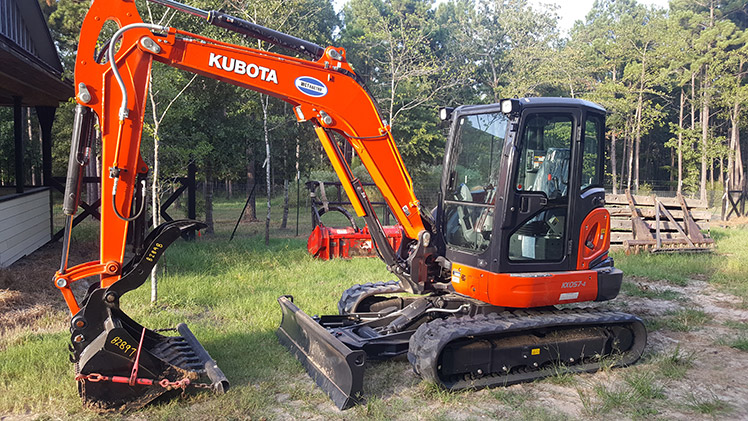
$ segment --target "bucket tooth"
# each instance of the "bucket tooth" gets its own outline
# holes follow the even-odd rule
[[[312,318],[299,309],[293,302],[293,298],[289,296],[281,296],[278,300],[282,310],[282,319],[281,324],[276,333],[281,344],[288,348],[302,364],[310,376],[316,383],[332,400],[339,409],[343,410],[363,402],[362,394],[366,355],[363,350],[351,350]]]

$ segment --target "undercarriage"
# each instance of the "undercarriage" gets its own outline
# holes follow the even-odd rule
[[[363,401],[363,376],[367,360],[382,360],[405,354],[418,375],[449,390],[502,386],[534,380],[556,374],[561,370],[572,373],[597,371],[603,365],[613,367],[631,365],[640,358],[646,343],[646,331],[641,320],[631,314],[599,309],[559,309],[555,307],[529,310],[500,308],[456,293],[436,293],[420,297],[386,295],[403,291],[396,282],[355,285],[345,292],[339,304],[341,314],[310,317],[297,307],[290,296],[279,297],[283,319],[277,333],[281,342],[297,356],[311,376],[342,410]]]

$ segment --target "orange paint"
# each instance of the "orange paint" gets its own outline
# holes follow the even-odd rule
[[[580,270],[589,269],[591,262],[601,256],[608,252],[610,245],[610,216],[608,210],[604,208],[596,208],[590,212],[582,223],[580,232],[577,264],[576,268]]]
[[[583,270],[563,272],[507,274],[503,273],[494,273],[465,265],[452,263],[452,284],[456,292],[487,302],[493,305],[514,308],[529,308],[595,300],[597,296],[597,271]]]

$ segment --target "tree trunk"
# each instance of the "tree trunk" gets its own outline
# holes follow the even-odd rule
[[[730,135],[730,145],[728,157],[728,182],[730,190],[738,190],[742,185],[742,159],[740,151],[740,120],[740,100],[736,98],[730,117],[731,126]]]
[[[289,212],[289,181],[286,179],[284,179],[284,202],[283,215],[280,229],[287,229],[287,224]]]
[[[707,152],[708,146],[708,134],[710,114],[710,95],[709,91],[710,87],[709,78],[709,64],[703,66],[702,81],[702,107],[701,114],[702,140],[701,144],[702,148],[701,161],[701,176],[700,197],[702,201],[707,199],[706,185],[707,179],[708,154]],[[710,1],[710,19],[709,26],[711,29],[714,25],[714,1]],[[713,46],[710,42],[707,49],[712,50]],[[712,168],[712,187],[713,185],[713,166]]]
[[[158,191],[159,163],[159,153],[158,130],[159,125],[157,121],[154,121],[154,155],[152,169],[151,198],[152,224],[155,229],[160,223],[160,216],[159,212],[160,206],[160,194],[159,196]],[[151,303],[156,303],[158,296],[158,290],[157,286],[158,282],[157,278],[158,265],[154,265],[151,271]]]
[[[612,191],[613,194],[617,194],[618,189],[617,186],[617,170],[616,153],[616,149],[617,133],[614,127],[611,131],[611,137],[610,156],[612,179],[611,177]],[[612,79],[615,84],[616,81],[616,66],[614,65],[612,69]]]
[[[205,222],[207,226],[205,232],[209,235],[214,234],[213,205],[213,195],[214,191],[213,176],[213,163],[211,158],[207,158],[205,162],[205,179],[204,190],[205,212]]]
[[[266,175],[267,209],[265,225],[265,242],[266,246],[269,245],[269,236],[271,213],[271,199],[272,195],[271,176],[270,149],[270,143],[268,123],[268,116],[269,96],[261,94],[260,96],[263,114],[263,127],[265,146],[266,156],[264,164]]]
[[[683,150],[682,152],[683,136],[683,125],[684,113],[685,97],[683,89],[681,88],[680,98],[679,117],[679,128],[677,150],[677,193],[682,195],[682,185],[683,181],[682,164]]]
[[[639,165],[640,161],[639,157],[640,153],[641,135],[641,126],[643,110],[643,95],[646,66],[646,50],[649,46],[645,44],[642,56],[642,68],[640,76],[640,82],[636,113],[636,124],[634,146],[634,160],[635,158],[634,167],[634,191],[638,193],[639,187]]]
[[[616,133],[614,129],[611,134],[610,157],[611,168],[612,176],[612,193],[616,195],[618,190],[617,187],[617,180],[616,145]]]
[[[620,181],[619,190],[623,190],[623,184],[627,174],[626,168],[627,170],[626,162],[628,150],[628,137],[624,128],[623,143],[622,155],[621,170],[621,174]],[[624,125],[625,127],[625,122]]]
[[[707,199],[707,181],[708,161],[707,156],[708,142],[709,108],[709,99],[706,93],[706,72],[705,70],[704,79],[702,83],[702,98],[701,123],[702,132],[701,143],[701,166],[700,189],[700,199],[706,201]]]
[[[158,181],[160,168],[159,165],[159,133],[160,119],[157,118],[156,109],[156,104],[152,89],[152,75],[149,85],[149,97],[152,105],[153,129],[153,152],[154,150],[153,164],[151,170],[152,181],[151,186],[151,196],[152,224],[155,229],[160,224],[160,215],[159,211],[160,207],[158,189]],[[154,264],[150,274],[151,282],[151,303],[156,304],[158,297],[158,264]]]
[[[256,182],[255,163],[255,158],[250,146],[248,146],[247,149],[248,160],[246,170],[247,177],[246,192],[249,196],[249,199],[247,204],[247,208],[243,217],[243,222],[253,222],[257,221],[256,204],[256,192],[257,190],[255,186]]]
[[[735,164],[735,168],[734,172],[735,176],[735,183],[734,185],[736,189],[741,189],[745,182],[745,176],[742,157],[740,141],[739,140],[739,133],[736,139]]]
[[[691,130],[695,130],[696,126],[695,127],[696,121],[695,116],[696,112],[695,110],[696,106],[695,91],[695,82],[696,84],[695,78],[696,72],[691,72],[691,99],[690,104],[691,124],[690,126]]]
[[[628,170],[627,189],[631,190],[632,184],[632,179],[634,155],[634,140],[633,136],[629,137],[629,141]]]
[[[676,152],[675,148],[670,148],[670,160],[669,183],[669,190],[672,191],[674,187],[675,175],[675,170],[674,172],[676,157]]]

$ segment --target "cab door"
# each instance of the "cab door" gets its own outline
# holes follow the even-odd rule
[[[580,108],[528,108],[521,114],[518,134],[515,138],[513,171],[510,176],[505,215],[501,229],[500,272],[509,273],[565,271],[575,268],[574,233],[578,231],[576,211],[579,183],[578,171],[580,162],[579,152],[583,114]]]

